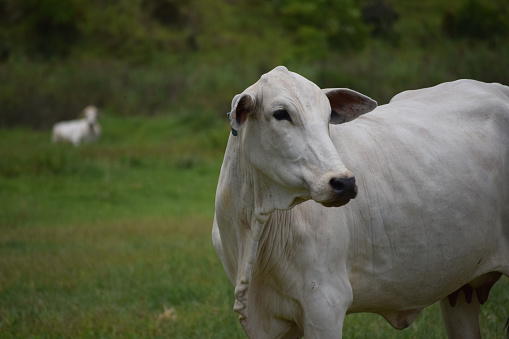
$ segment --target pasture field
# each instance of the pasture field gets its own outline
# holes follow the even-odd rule
[[[210,237],[214,207],[215,188],[229,129],[225,119],[207,118],[197,114],[151,117],[116,117],[105,113],[100,120],[104,134],[98,143],[75,148],[70,145],[51,145],[49,132],[24,129],[0,129],[0,338],[246,338],[233,311],[233,290],[213,249]],[[433,305],[422,313],[411,327],[403,331],[393,330],[380,316],[365,314],[351,315],[346,318],[344,333],[346,338],[444,338],[445,334],[437,305]],[[509,314],[509,281],[504,277],[493,289],[487,304],[482,309],[481,322],[483,338],[503,338],[505,333],[503,326]]]

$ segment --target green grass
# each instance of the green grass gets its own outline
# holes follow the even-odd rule
[[[197,120],[189,121],[184,118],[170,118],[162,117],[150,119],[109,117],[103,119],[103,137],[99,143],[75,148],[69,145],[51,145],[48,132],[31,132],[27,130],[3,130],[0,137],[1,158],[0,163],[0,222],[5,226],[24,226],[36,224],[66,224],[76,222],[96,221],[118,217],[129,218],[157,215],[164,217],[180,216],[197,213],[209,217],[213,215],[213,200],[222,154],[228,133],[225,123],[214,128],[214,122]],[[209,126],[213,128],[201,128],[195,125]]]
[[[230,312],[229,297],[232,291],[212,248],[209,235],[210,219],[189,217],[184,220],[166,220],[145,218],[140,220],[115,221],[30,229],[10,229],[2,234],[0,262],[0,316],[2,325],[0,335],[22,337],[34,335],[44,337],[153,337],[157,336],[186,338],[197,337],[214,337],[233,338],[241,333],[235,318]],[[174,309],[176,317],[164,317],[164,309]]]
[[[233,309],[233,289],[212,247],[210,236],[213,215],[215,187],[229,130],[226,120],[218,121],[189,114],[148,118],[105,116],[101,120],[104,134],[98,143],[75,148],[71,145],[51,145],[48,131],[17,129],[0,131],[0,338],[155,338],[245,338]],[[349,338],[444,338],[444,332],[437,305],[425,310],[409,329],[400,332],[392,329],[380,316],[365,314],[347,316],[344,333]],[[509,279],[503,279],[492,291],[489,302],[483,308],[481,319],[484,338],[502,338],[505,320],[509,314]]]
[[[227,123],[187,117],[123,118],[105,116],[101,119],[104,135],[98,143],[75,148],[70,145],[51,145],[48,132],[37,132],[24,129],[2,130],[0,140],[0,337],[177,337],[215,337],[234,338],[242,333],[230,306],[233,290],[212,247],[210,236],[214,206],[215,188],[228,131]]]

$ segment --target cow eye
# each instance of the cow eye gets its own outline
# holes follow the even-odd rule
[[[282,120],[286,120],[290,122],[292,122],[292,120],[287,110],[283,109],[278,109],[273,113],[273,117],[277,120],[281,121]]]

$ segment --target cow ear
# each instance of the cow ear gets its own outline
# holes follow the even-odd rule
[[[250,114],[254,112],[256,105],[256,99],[252,94],[248,93],[243,93],[235,96],[232,101],[232,109],[230,115],[230,122],[231,128],[235,131],[239,130],[244,124]]]
[[[370,98],[362,94],[352,90],[344,88],[339,88],[335,89],[323,89],[323,91],[329,99],[332,110],[330,124],[339,124],[353,120],[361,115],[371,111],[377,107],[377,102]]]

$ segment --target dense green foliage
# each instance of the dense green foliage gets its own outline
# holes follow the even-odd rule
[[[509,83],[509,11],[504,0],[464,0],[413,2],[398,0],[270,0],[229,1],[123,0],[107,1],[59,0],[0,0],[0,126],[25,125],[46,129],[57,120],[74,118],[85,105],[94,104],[108,114],[125,115],[173,114],[185,110],[222,118],[233,96],[258,79],[261,74],[280,64],[300,73],[324,87],[350,87],[371,96],[382,104],[401,90],[433,85],[440,82],[463,78]]]
[[[82,54],[120,58],[136,62],[150,61],[156,53],[178,54],[197,52],[208,54],[215,51],[223,53],[232,48],[239,56],[250,57],[248,53],[267,45],[269,41],[273,42],[287,40],[287,44],[277,46],[295,49],[291,42],[299,42],[302,47],[347,47],[353,44],[361,44],[365,37],[358,0],[324,0],[308,2],[298,0],[268,1],[251,0],[222,2],[209,0],[191,1],[160,0],[96,1],[71,0],[63,2],[56,0],[32,0],[24,1],[4,0],[2,12],[7,33],[4,39],[16,44],[12,48],[34,57],[47,57],[69,55],[77,58]],[[325,40],[325,45],[317,45],[315,40]],[[272,54],[292,53],[280,50]],[[324,54],[323,50],[314,52]]]
[[[481,2],[473,0],[469,0],[464,6],[460,7],[456,13],[447,12],[444,18],[444,30],[453,37],[492,40],[497,37],[506,35],[509,30],[509,22],[507,10],[501,6],[497,6],[489,2]]]

